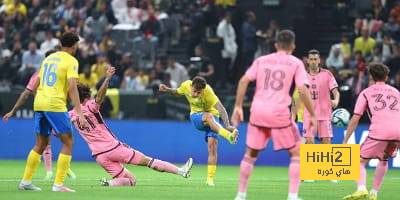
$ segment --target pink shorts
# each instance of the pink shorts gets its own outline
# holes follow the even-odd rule
[[[108,173],[114,178],[120,178],[125,177],[125,169],[123,165],[124,164],[132,164],[137,165],[142,157],[143,155],[142,153],[133,149],[126,145],[121,144],[118,147],[111,151],[106,153],[101,154],[96,156],[96,160],[98,164],[102,166],[105,170]]]
[[[292,151],[300,148],[301,140],[296,124],[293,121],[290,126],[283,128],[276,128],[270,129],[272,128],[259,127],[255,126],[250,123],[248,125],[246,144],[249,148],[257,150],[261,150],[265,149],[271,136],[274,143],[274,150],[276,151],[285,149],[289,151]]]
[[[318,120],[317,123],[318,123],[317,125],[318,127],[317,134],[319,138],[333,138],[333,134],[331,122],[330,120]],[[313,130],[310,130],[310,119],[308,118],[304,118],[303,121],[303,128],[302,133],[303,131],[303,137],[314,137],[313,132]]]
[[[387,160],[389,159],[384,157],[386,153],[389,157],[396,157],[397,148],[399,148],[400,146],[400,142],[386,141],[382,140],[378,140],[368,137],[367,137],[363,144],[361,146],[360,153],[360,157],[364,159],[372,159],[376,158],[380,160]]]

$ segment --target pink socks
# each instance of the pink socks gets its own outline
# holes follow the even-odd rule
[[[253,158],[249,156],[246,154],[243,158],[240,165],[240,180],[239,185],[238,192],[245,193],[247,189],[249,179],[251,174],[253,170],[254,164],[256,160],[256,158]]]

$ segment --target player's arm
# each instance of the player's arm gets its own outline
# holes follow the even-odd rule
[[[108,67],[107,72],[106,70],[106,75],[103,83],[99,89],[95,100],[97,104],[101,105],[100,104],[103,102],[105,95],[106,97],[106,93],[109,83],[109,82],[111,78],[115,72],[115,67]]]
[[[162,92],[166,92],[172,94],[178,94],[177,89],[170,88],[168,87],[164,84],[160,84],[159,87],[159,91]]]
[[[362,116],[358,114],[354,114],[349,123],[345,137],[343,141],[343,144],[347,144],[349,139],[352,135],[354,131],[358,125],[359,121],[361,117]]]
[[[9,121],[7,120],[14,115],[16,111],[17,110],[23,105],[24,105],[28,98],[29,98],[30,94],[35,94],[38,87],[40,83],[39,78],[36,77],[37,80],[36,80],[32,86],[26,86],[29,87],[33,87],[29,89],[27,88],[22,92],[17,101],[11,110],[3,116],[3,121],[5,122]]]
[[[300,98],[298,98],[295,102],[294,100],[291,108],[291,114],[294,121],[300,108],[303,104]]]
[[[340,97],[340,93],[338,89],[339,88],[334,88],[332,91],[334,98],[335,99],[331,100],[331,105],[334,110],[339,104]]]
[[[225,126],[225,127],[229,127],[230,125],[230,124],[227,111],[226,110],[222,103],[219,100],[214,106],[218,111],[220,113],[220,117],[223,122]]]
[[[317,124],[316,115],[313,108],[312,103],[311,97],[308,88],[307,89],[306,85],[303,85],[298,88],[299,94],[299,98],[303,103],[306,109],[307,109],[311,116],[311,121],[310,121],[313,131],[314,129],[314,135],[317,128]]]
[[[239,82],[236,94],[236,100],[234,110],[232,115],[231,120],[233,123],[233,125],[237,127],[239,125],[240,121],[243,121],[243,99],[245,95],[249,83],[251,82],[249,78],[245,75],[243,75]]]
[[[75,78],[70,78],[68,79],[69,89],[69,96],[78,114],[81,127],[82,128],[88,128],[89,126],[87,121],[84,117],[81,109],[79,96],[77,86],[77,79]]]
[[[23,105],[24,105],[26,101],[29,97],[32,92],[31,90],[25,89],[21,94],[18,99],[17,101],[11,110],[3,116],[3,121],[5,122],[9,121],[7,120],[14,115],[16,111],[17,110]]]

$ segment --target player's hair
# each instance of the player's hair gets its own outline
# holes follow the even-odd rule
[[[387,77],[390,71],[389,67],[388,67],[382,63],[375,62],[371,62],[368,66],[368,71],[370,75],[371,75],[375,82],[376,81],[386,81],[386,77]]]
[[[62,48],[63,47],[71,47],[76,43],[79,41],[79,36],[74,32],[66,32],[61,36],[60,40]]]
[[[192,81],[192,86],[197,90],[201,90],[205,88],[207,84],[207,80],[206,82],[205,78],[198,76],[197,76],[193,78]]]
[[[78,83],[78,85],[77,86],[80,100],[81,104],[86,98],[90,98],[91,96],[91,91],[89,86],[85,84]]]
[[[308,51],[308,55],[316,55],[320,56],[320,52],[319,51],[315,49],[312,49]]]
[[[276,42],[280,48],[284,49],[285,50],[290,50],[291,46],[295,43],[295,35],[293,31],[286,29],[281,31],[280,31],[277,38]]]
[[[45,54],[45,57],[47,57],[51,54],[57,52],[55,49],[50,49],[52,50],[48,50]]]

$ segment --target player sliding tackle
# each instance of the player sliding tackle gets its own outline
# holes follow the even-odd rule
[[[101,104],[104,100],[109,82],[115,71],[115,67],[109,67],[106,72],[106,77],[95,98],[92,97],[90,89],[87,85],[78,84],[78,91],[81,102],[82,112],[89,124],[89,128],[81,128],[80,124],[81,122],[75,109],[69,112],[73,124],[83,138],[88,144],[93,156],[96,160],[98,164],[102,166],[114,179],[109,181],[104,178],[102,180],[102,186],[134,186],[136,183],[136,178],[130,171],[123,167],[123,164],[128,164],[146,166],[160,172],[167,172],[180,175],[186,178],[190,177],[190,170],[192,166],[192,158],[189,158],[185,165],[179,168],[172,164],[171,163],[148,157],[140,152],[119,141],[116,137],[110,130],[105,123],[99,109]]]
[[[217,136],[218,134],[225,138],[232,144],[236,144],[239,132],[236,128],[230,125],[228,115],[224,107],[215,94],[212,88],[209,86],[204,78],[198,76],[190,80],[183,82],[179,88],[175,89],[169,88],[164,84],[160,84],[159,89],[162,92],[166,92],[186,97],[190,105],[191,110],[190,115],[190,119],[195,127],[199,130],[205,132],[205,138],[208,145],[208,175],[206,183],[209,186],[214,186],[213,178],[216,172],[217,154],[217,149],[218,141]],[[219,122],[220,117],[221,118],[226,128],[222,127]]]
[[[354,110],[354,114],[348,126],[346,135],[342,144],[347,144],[351,136],[356,128],[363,113],[367,110],[371,121],[369,130],[369,134],[361,146],[360,153],[360,180],[355,180],[358,188],[355,193],[345,196],[344,200],[362,199],[368,197],[368,192],[366,188],[366,182],[367,174],[365,166],[370,159],[377,158],[380,160],[376,168],[372,189],[369,194],[369,200],[376,200],[378,192],[388,169],[388,161],[389,157],[395,157],[397,149],[400,147],[400,127],[398,123],[400,120],[400,107],[398,103],[400,99],[400,94],[397,89],[384,83],[388,80],[389,69],[386,65],[379,63],[370,63],[368,67],[368,72],[370,80],[373,84],[369,87],[363,90],[358,97]]]

